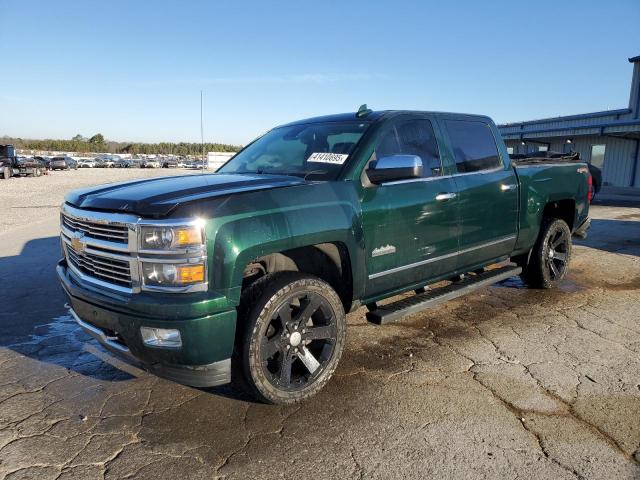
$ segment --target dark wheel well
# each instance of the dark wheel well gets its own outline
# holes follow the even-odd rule
[[[548,203],[545,207],[543,213],[542,220],[550,218],[557,218],[563,220],[569,227],[571,231],[573,231],[576,207],[574,200],[568,199]]]
[[[242,289],[244,290],[265,275],[277,272],[292,271],[305,273],[313,275],[327,282],[338,294],[343,304],[345,311],[349,311],[351,306],[353,289],[350,260],[347,248],[342,243],[321,243],[270,254],[255,259],[246,266],[244,271]]]

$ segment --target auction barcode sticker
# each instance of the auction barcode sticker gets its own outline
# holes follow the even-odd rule
[[[313,152],[307,160],[307,162],[312,162],[325,163],[337,165],[342,165],[348,157],[348,154],[327,153],[319,152]]]

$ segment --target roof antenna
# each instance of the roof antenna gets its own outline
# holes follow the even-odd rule
[[[367,104],[362,104],[359,108],[356,114],[356,117],[359,118],[365,117],[371,113],[372,113],[372,110],[367,108]]]

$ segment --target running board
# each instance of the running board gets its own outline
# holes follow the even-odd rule
[[[523,268],[519,267],[510,265],[501,268],[489,270],[479,274],[467,276],[462,280],[440,288],[430,290],[384,305],[378,305],[376,309],[368,312],[366,316],[368,321],[380,325],[396,321],[404,316],[413,314],[467,294],[506,279],[520,274]]]

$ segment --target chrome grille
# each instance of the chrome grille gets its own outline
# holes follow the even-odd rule
[[[128,244],[128,227],[125,225],[119,225],[98,223],[71,217],[63,213],[61,215],[62,226],[71,232],[81,232],[86,236],[95,239],[119,243]]]
[[[67,254],[67,259],[72,266],[84,273],[104,281],[131,288],[132,284],[130,265],[128,261],[120,260],[101,256],[86,252],[80,253],[75,252],[72,247],[67,246],[66,250]]]
[[[81,209],[65,203],[61,207],[60,223],[63,251],[70,271],[83,282],[92,283],[98,287],[126,293],[138,293],[144,290],[180,293],[208,290],[208,282],[179,287],[160,287],[153,285],[145,285],[142,269],[145,262],[162,263],[187,263],[206,260],[206,247],[171,251],[146,251],[139,248],[139,234],[142,226],[153,225],[189,225],[194,219],[149,221],[129,213],[115,213]]]

